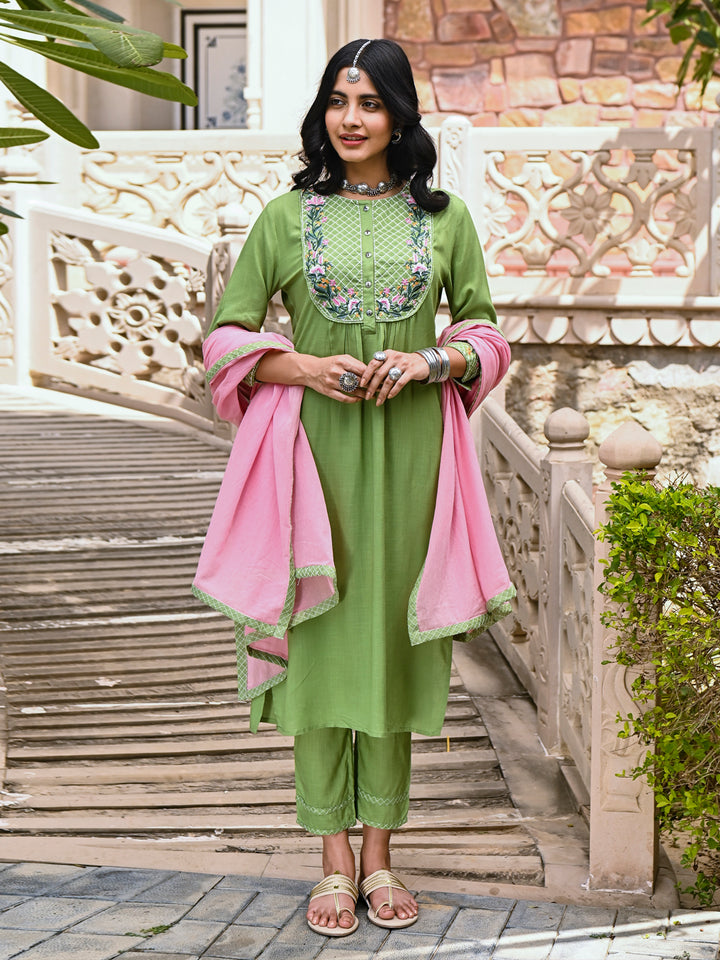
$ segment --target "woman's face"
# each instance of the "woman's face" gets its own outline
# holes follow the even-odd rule
[[[366,164],[370,161],[385,160],[385,156],[392,134],[394,124],[393,119],[380,98],[375,87],[366,73],[360,69],[360,81],[350,84],[347,79],[348,67],[338,71],[325,113],[325,123],[331,143],[345,165]]]

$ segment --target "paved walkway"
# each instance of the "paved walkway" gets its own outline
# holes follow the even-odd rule
[[[370,924],[363,908],[359,907],[360,927],[352,937],[332,940],[315,935],[304,922],[305,905],[310,885],[303,881],[137,869],[23,863],[0,865],[0,960],[110,960],[115,957],[158,960],[330,960],[604,960],[717,960],[720,934],[720,911],[659,911],[570,906],[555,903],[420,892],[421,914],[417,924],[405,931],[386,932]]]

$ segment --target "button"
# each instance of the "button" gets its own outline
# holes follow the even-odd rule
[[[369,230],[365,230],[364,232],[366,236],[371,234],[371,231]]]
[[[367,205],[366,204],[363,208],[365,212],[369,211],[370,209],[371,208]]]
[[[373,311],[372,309],[368,309],[366,312],[367,317],[368,316],[372,316],[373,315]]]
[[[365,283],[365,287],[368,288],[369,288],[372,286],[372,282],[370,281],[366,281]]]
[[[367,257],[365,258],[370,258],[372,256],[371,252],[366,252],[365,256]]]

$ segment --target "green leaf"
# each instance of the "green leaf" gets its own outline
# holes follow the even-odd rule
[[[116,30],[100,30],[92,28],[87,28],[84,33],[94,46],[116,64],[123,67],[142,67],[151,66],[160,62],[163,58],[164,42],[160,36],[150,33],[141,34],[127,33],[120,29]]]
[[[71,142],[86,148],[95,148],[100,145],[88,128],[62,103],[40,87],[5,64],[0,61],[0,79],[19,102],[49,128]]]
[[[19,29],[51,37],[80,41],[87,39],[117,65],[129,67],[154,65],[163,59],[164,41],[160,36],[154,33],[80,14],[32,11],[21,13],[13,11],[0,11],[0,19]]]
[[[698,43],[703,46],[711,48],[717,48],[718,44],[717,39],[709,30],[699,30],[696,37]]]
[[[32,12],[24,13],[18,13],[14,11],[0,11],[0,20],[5,21],[8,26],[49,37],[59,38],[77,41],[82,41],[86,40],[85,34],[77,29],[61,21],[44,20],[51,15],[43,13],[36,15]]]
[[[7,234],[9,232],[9,228],[8,227],[5,223],[0,220],[0,236]]]
[[[187,58],[187,53],[181,46],[171,43],[165,42],[163,48],[163,57],[166,58],[183,59]]]
[[[190,106],[197,106],[197,98],[194,92],[173,75],[166,72],[143,67],[133,68],[119,67],[98,51],[45,42],[16,39],[11,42],[15,45],[41,54],[47,58],[100,79],[162,99],[178,102]]]
[[[47,132],[25,127],[0,127],[0,148],[6,148],[28,144],[37,143],[47,139],[49,135]]]
[[[15,218],[22,219],[21,215],[10,209],[0,205],[0,215],[6,216],[10,216]]]
[[[74,0],[74,3],[95,13],[99,16],[115,22],[124,22],[124,18],[119,14],[100,5],[90,0]]]

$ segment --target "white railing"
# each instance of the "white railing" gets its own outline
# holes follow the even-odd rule
[[[82,150],[63,141],[54,140],[48,150],[45,166],[53,171],[61,195],[52,198],[62,204],[69,195],[77,205],[92,213],[129,220],[212,242],[221,235],[222,209],[229,205],[242,209],[248,225],[271,198],[288,191],[291,174],[298,166],[296,155],[300,147],[298,136],[261,133],[254,131],[158,131],[99,133],[100,150]]]
[[[461,194],[470,207],[484,247],[493,296],[504,332],[511,342],[612,345],[714,346],[720,343],[717,296],[720,292],[720,128],[645,129],[623,128],[474,128],[465,117],[447,119],[440,133],[440,184]]]
[[[13,233],[21,241],[14,267],[14,283],[27,325],[15,330],[19,355],[24,355],[30,378],[38,385],[74,390],[114,402],[160,412],[208,429],[213,426],[213,411],[206,385],[201,352],[205,306],[206,269],[212,245],[155,228],[97,216],[46,204],[24,206],[25,221]]]
[[[583,448],[590,429],[583,415],[569,409],[555,411],[544,426],[549,446],[544,457],[494,399],[488,397],[481,409],[478,452],[493,517],[517,596],[512,615],[491,628],[492,635],[537,706],[539,738],[550,753],[572,759],[575,769],[569,771],[576,794],[590,806],[590,888],[652,893],[657,867],[653,797],[646,782],[621,775],[639,764],[643,748],[632,740],[618,740],[617,714],[633,710],[628,672],[612,660],[612,638],[599,621],[604,604],[596,589],[604,577],[604,545],[596,541],[594,530],[604,521],[611,480],[630,469],[652,470],[662,456],[659,445],[639,424],[626,424],[608,438],[599,450],[608,478],[591,498],[592,465]]]

